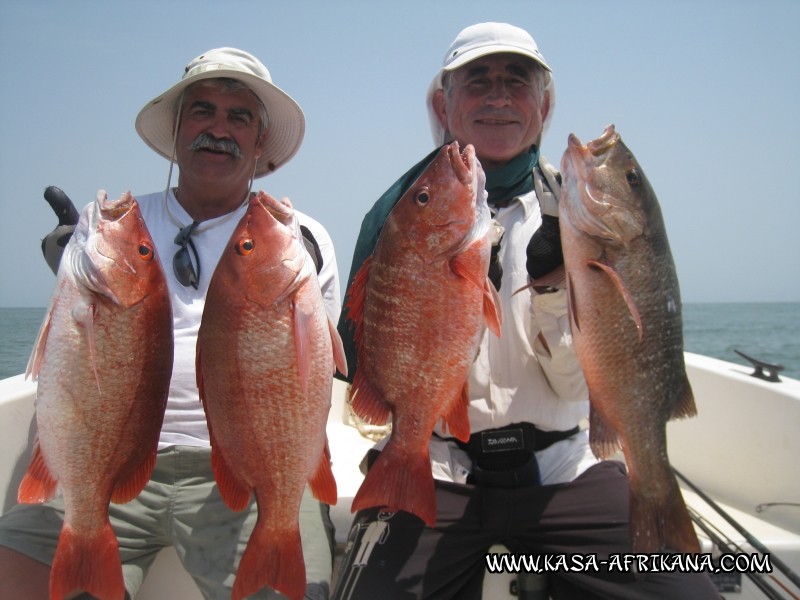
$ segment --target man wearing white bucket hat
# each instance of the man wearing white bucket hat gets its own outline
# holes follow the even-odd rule
[[[164,264],[172,304],[175,347],[173,371],[156,466],[144,491],[130,503],[110,506],[110,516],[119,541],[127,596],[134,597],[157,551],[172,544],[206,599],[230,598],[237,565],[258,516],[255,501],[244,512],[231,512],[221,499],[212,474],[208,428],[196,385],[195,354],[197,335],[209,282],[226,244],[247,207],[254,179],[270,174],[294,156],[303,140],[305,121],[300,105],[273,83],[266,67],[249,53],[233,48],[218,48],[202,54],[187,65],[180,81],[143,107],[136,120],[136,131],[150,147],[170,161],[166,190],[136,197],[159,256],[172,258],[172,268]],[[48,598],[49,572],[63,518],[63,501],[58,499],[42,505],[18,505],[0,518],[0,596],[12,598]],[[306,489],[299,515],[307,578],[306,599],[328,598],[332,564],[332,528],[326,506],[315,501]],[[336,319],[341,308],[336,261],[330,236],[320,224],[297,211],[305,243],[315,262],[327,310]],[[54,234],[59,240],[43,244],[50,266],[57,265],[65,237],[63,225]],[[264,588],[249,598],[284,598],[278,593]],[[178,187],[170,188],[173,162],[179,166]],[[61,194],[56,201],[69,203]]]
[[[505,232],[493,251],[489,274],[499,291],[503,316],[501,336],[485,335],[469,377],[469,416],[472,435],[465,445],[438,427],[429,444],[436,491],[436,524],[430,528],[414,515],[375,507],[357,512],[334,595],[338,599],[454,598],[472,600],[481,599],[486,553],[493,544],[504,544],[513,553],[530,556],[567,557],[630,552],[626,474],[620,463],[596,461],[589,447],[588,432],[577,425],[588,413],[588,392],[572,345],[567,315],[566,291],[542,286],[524,294],[515,292],[563,264],[558,223],[559,174],[538,155],[540,142],[554,111],[555,85],[551,69],[528,32],[503,23],[482,23],[465,28],[455,38],[429,88],[426,99],[435,146],[454,140],[473,145],[486,174],[486,188],[494,219]],[[705,574],[645,574],[597,572],[562,569],[549,575],[549,588],[533,594],[531,580],[520,580],[520,598],[716,598],[720,597]],[[351,266],[350,280],[373,250],[381,228],[393,206],[433,158],[436,151],[409,170],[377,202],[364,219]],[[353,329],[344,311],[339,324],[348,357],[350,379],[356,371]],[[375,523],[381,525],[381,540],[374,544]],[[378,449],[372,449],[366,460],[370,464]]]

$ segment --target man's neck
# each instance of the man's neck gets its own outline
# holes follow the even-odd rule
[[[175,190],[175,195],[178,202],[194,221],[201,222],[227,214],[237,209],[244,201],[249,190],[245,187],[238,188],[234,191],[212,188],[196,188],[180,183]]]

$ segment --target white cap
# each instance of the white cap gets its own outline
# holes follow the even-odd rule
[[[546,80],[545,85],[550,101],[550,107],[544,122],[542,134],[546,131],[552,116],[555,103],[555,86],[550,67],[539,50],[537,44],[527,31],[509,24],[488,22],[473,25],[464,29],[457,35],[444,56],[442,68],[433,79],[428,90],[426,101],[434,144],[438,146],[450,141],[449,135],[440,124],[433,107],[433,97],[436,91],[442,88],[442,78],[445,72],[453,71],[470,62],[487,55],[501,53],[514,53],[528,57],[544,68]]]
[[[268,70],[259,60],[247,52],[233,48],[220,48],[207,51],[186,65],[182,79],[168,90],[145,105],[138,114],[136,121],[136,129],[142,139],[159,154],[171,160],[173,152],[175,119],[182,92],[190,85],[200,80],[216,78],[228,78],[238,80],[249,88],[260,100],[266,108],[268,119],[268,130],[262,154],[257,162],[254,177],[258,178],[273,171],[289,160],[298,150],[304,136],[305,122],[302,109],[289,95],[273,84]]]

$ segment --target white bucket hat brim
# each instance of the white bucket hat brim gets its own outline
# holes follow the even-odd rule
[[[268,118],[267,133],[262,153],[257,162],[254,178],[263,176],[275,170],[288,161],[297,151],[304,137],[305,121],[302,109],[291,97],[273,83],[269,71],[260,61],[247,52],[233,48],[221,48],[210,50],[191,61],[186,67],[182,79],[168,90],[146,104],[138,114],[135,124],[138,133],[145,143],[159,154],[169,160],[173,160],[175,120],[181,95],[187,87],[201,80],[216,78],[228,78],[238,80],[249,88],[265,106]]]
[[[548,94],[550,105],[542,130],[542,136],[549,125],[555,104],[555,84],[551,69],[540,52],[536,43],[528,32],[520,28],[504,23],[485,22],[473,25],[462,30],[451,44],[444,57],[442,68],[434,77],[428,89],[426,100],[431,130],[434,142],[437,147],[450,141],[448,132],[440,124],[433,106],[433,97],[437,90],[442,89],[444,73],[455,70],[477,59],[491,54],[506,53],[513,53],[525,56],[537,63],[546,71],[546,90]]]

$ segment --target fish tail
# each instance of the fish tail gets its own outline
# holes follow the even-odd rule
[[[299,527],[295,526],[292,530],[278,532],[262,527],[257,523],[240,562],[232,592],[231,600],[240,600],[267,586],[285,595],[291,600],[302,600],[305,593],[306,583],[305,563],[303,557]]]
[[[668,486],[665,494],[654,495],[643,493],[631,481],[630,496],[630,513],[632,550],[636,553],[646,553],[661,552],[665,550],[683,553],[700,553],[700,547],[696,533],[675,477],[670,473]]]
[[[352,512],[373,507],[384,506],[393,511],[400,510],[414,514],[432,528],[436,522],[436,501],[434,485],[427,446],[424,452],[409,454],[397,452],[391,440],[369,470],[352,503]]]
[[[52,566],[50,580],[50,598],[64,598],[73,592],[80,590],[90,593],[95,597],[107,600],[125,600],[125,589],[117,539],[109,521],[100,530],[89,535],[78,535],[69,525],[65,524],[61,533]]]

